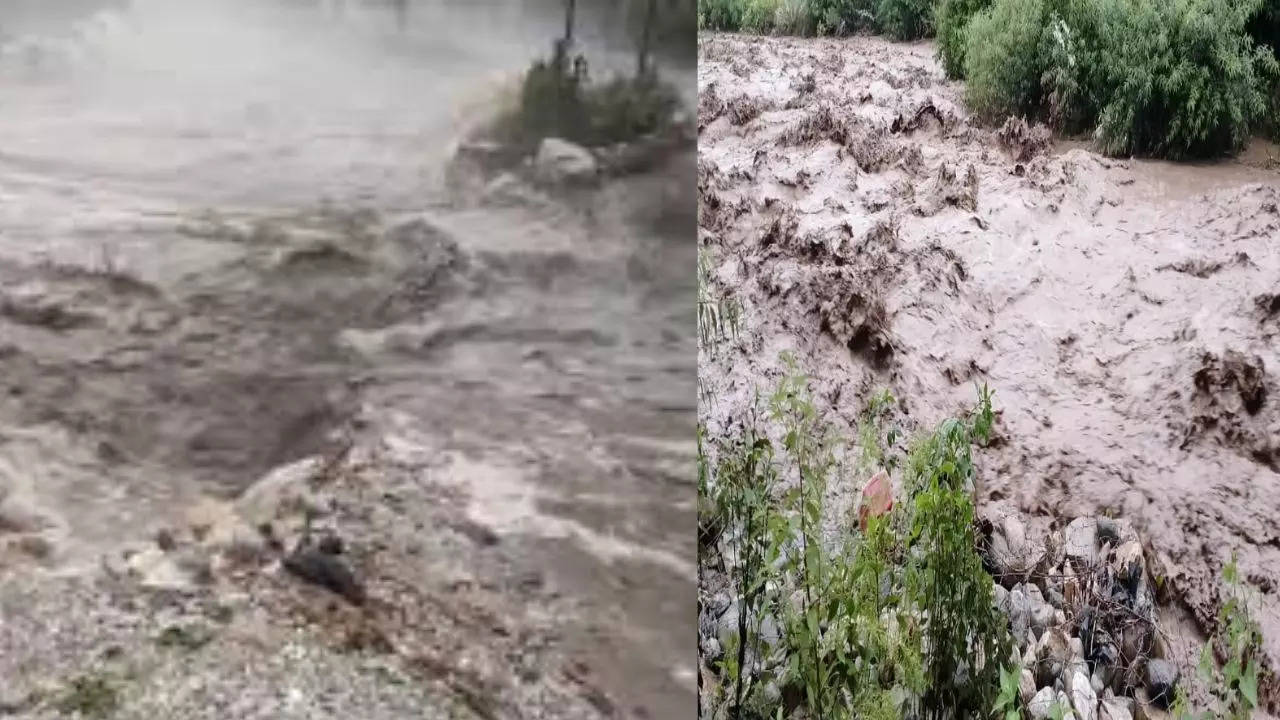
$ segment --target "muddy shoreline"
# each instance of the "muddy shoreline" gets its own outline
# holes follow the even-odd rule
[[[1196,653],[1217,612],[1219,574],[1233,549],[1253,590],[1273,667],[1280,659],[1280,543],[1272,517],[1280,507],[1280,319],[1273,300],[1280,291],[1280,172],[1257,149],[1243,159],[1198,166],[1105,157],[1023,125],[986,128],[966,116],[960,85],[945,80],[930,43],[897,44],[878,38],[798,40],[711,34],[699,38],[699,243],[715,257],[714,289],[743,304],[743,327],[737,341],[700,357],[701,419],[713,437],[724,433],[781,374],[780,352],[792,350],[811,377],[821,407],[854,451],[857,419],[873,393],[888,387],[900,401],[899,418],[906,429],[925,428],[973,404],[974,383],[986,383],[996,392],[998,443],[980,455],[979,508],[1027,515],[1038,532],[1084,514],[1129,518],[1164,556],[1180,604],[1164,609],[1184,667],[1194,669]],[[844,517],[865,479],[850,475],[832,485],[832,515]]]

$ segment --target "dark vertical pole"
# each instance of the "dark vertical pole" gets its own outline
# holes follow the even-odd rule
[[[574,19],[576,0],[567,0],[567,7],[565,29],[565,35],[566,51],[572,43]]]
[[[649,0],[642,32],[641,40],[637,62],[637,75],[642,76],[646,75],[652,25],[655,19],[657,0]]]

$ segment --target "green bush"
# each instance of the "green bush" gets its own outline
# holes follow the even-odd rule
[[[674,88],[650,71],[634,77],[621,77],[602,84],[590,84],[585,60],[581,55],[570,59],[561,42],[556,42],[551,60],[536,60],[526,74],[521,87],[519,103],[512,114],[497,121],[495,130],[500,139],[529,148],[535,147],[544,137],[557,137],[590,146],[595,146],[628,141],[643,136],[662,132],[669,127],[673,113],[680,103]]]
[[[787,372],[768,402],[772,432],[764,433],[750,420],[741,434],[718,444],[718,463],[706,459],[699,435],[700,547],[713,547],[718,536],[737,562],[726,563],[739,607],[737,641],[730,642],[720,672],[728,717],[761,718],[790,717],[799,704],[807,716],[841,720],[916,717],[981,717],[998,703],[1001,671],[1012,649],[1004,619],[994,605],[992,585],[976,550],[971,493],[974,477],[970,446],[987,438],[993,421],[989,393],[982,392],[977,410],[966,418],[949,420],[915,443],[905,465],[903,499],[886,515],[871,518],[862,532],[838,525],[833,536],[824,508],[829,480],[842,480],[835,452],[837,440],[813,402],[808,383],[791,356],[783,356]],[[894,398],[886,393],[873,398],[858,431],[865,471],[898,466],[898,429],[881,425]],[[780,620],[781,634],[775,647],[762,642],[761,618],[768,613]],[[767,434],[783,438],[777,457]]]
[[[745,0],[698,0],[698,27],[712,30],[735,31],[741,28],[744,8],[746,4]]]
[[[978,116],[997,121],[1008,115],[1030,115],[1067,130],[1095,126],[1099,149],[1108,154],[1145,154],[1175,158],[1211,156],[1238,151],[1268,116],[1280,70],[1269,47],[1255,45],[1247,30],[1251,20],[1258,17],[1259,2],[1237,3],[1226,0],[1172,0],[1164,4],[1139,0],[997,0],[993,6],[974,15],[963,33],[967,101]]]
[[[812,35],[815,31],[815,23],[809,0],[781,0],[775,15],[775,27],[779,32],[791,35],[802,36]]]
[[[1270,48],[1273,56],[1280,60],[1280,0],[1268,0],[1262,3],[1249,22],[1248,29],[1249,34],[1256,44]],[[1264,88],[1269,98],[1269,107],[1265,115],[1266,119],[1262,128],[1273,139],[1280,140],[1280,73],[1273,73],[1269,80],[1264,81]]]
[[[1041,79],[1044,65],[1040,55],[1042,36],[1048,14],[1045,0],[997,0],[992,6],[975,14],[967,27],[967,48],[964,55],[964,74],[967,79],[966,100],[975,113],[988,120],[999,120],[1009,115],[1035,115],[1042,106]]]
[[[781,0],[747,0],[742,16],[741,27],[743,31],[758,34],[769,34],[774,31],[776,19]]]
[[[932,35],[934,26],[934,0],[879,0],[876,9],[876,20],[880,30],[894,39],[903,40],[912,40]]]
[[[814,20],[817,33],[821,35],[846,35],[854,32],[874,28],[876,21],[876,0],[809,0],[810,12]]]
[[[1138,3],[1127,0],[1099,0],[1123,6],[1122,20],[1102,25],[1103,60],[1111,72],[1108,95],[1099,113],[1097,137],[1102,150],[1110,154],[1151,154],[1175,158],[1208,156],[1239,151],[1262,120],[1269,104],[1263,81],[1275,72],[1276,59],[1267,49],[1256,47],[1245,31],[1254,3],[1236,3],[1229,0],[1174,0],[1168,3]]]
[[[955,79],[964,77],[964,62],[966,43],[966,28],[973,15],[991,5],[991,0],[941,0],[936,7],[935,17],[939,57],[948,77]]]

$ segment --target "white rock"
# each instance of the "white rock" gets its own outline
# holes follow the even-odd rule
[[[274,521],[285,515],[301,514],[302,509],[316,505],[314,494],[308,483],[324,464],[324,457],[312,456],[275,469],[249,487],[235,503],[235,512],[248,524],[254,527]]]
[[[1083,517],[1074,519],[1065,529],[1063,547],[1066,557],[1082,568],[1092,566],[1097,562],[1098,547],[1096,522],[1094,518]]]
[[[1129,710],[1127,705],[1114,698],[1103,699],[1100,708],[1099,720],[1133,720],[1132,714]]]
[[[1046,687],[1039,690],[1028,704],[1028,711],[1034,720],[1044,720],[1049,718],[1050,709],[1053,705],[1055,701],[1055,696],[1052,688]]]
[[[1029,668],[1023,668],[1021,672],[1019,687],[1021,700],[1024,705],[1029,705],[1036,694],[1036,688],[1033,674]]]
[[[572,183],[593,181],[598,175],[598,164],[596,159],[588,149],[558,138],[543,138],[534,161],[535,174],[541,180],[552,183]]]
[[[1097,720],[1098,700],[1097,695],[1091,686],[1088,676],[1078,668],[1073,673],[1070,691],[1071,705],[1080,720]]]

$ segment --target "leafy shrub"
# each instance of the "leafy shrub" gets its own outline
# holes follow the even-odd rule
[[[1173,715],[1180,720],[1250,720],[1259,706],[1259,681],[1263,673],[1263,638],[1260,624],[1250,613],[1246,587],[1240,581],[1235,555],[1223,569],[1224,584],[1217,630],[1202,650],[1198,672],[1213,697],[1215,707],[1210,711],[1194,711],[1186,694],[1180,692],[1173,706]],[[1215,647],[1217,657],[1225,659],[1221,664],[1215,661]]]
[[[662,131],[668,127],[679,100],[675,89],[651,72],[629,78],[618,78],[602,84],[593,85],[588,82],[587,63],[581,55],[570,59],[562,42],[556,42],[550,60],[536,60],[525,76],[521,86],[519,103],[512,115],[498,120],[497,132],[503,140],[533,148],[544,137],[557,137],[586,145],[600,145],[626,141]]]
[[[596,145],[623,142],[662,131],[668,127],[679,100],[675,89],[658,78],[656,74],[647,73],[633,78],[617,78],[601,85],[587,88],[583,98],[587,119],[587,131],[578,140],[591,145]]]
[[[1260,5],[1248,24],[1249,35],[1257,45],[1270,48],[1273,56],[1280,60],[1280,0],[1267,0]],[[1266,113],[1263,129],[1274,139],[1280,140],[1280,73],[1273,73],[1271,77],[1264,81],[1264,89],[1269,97],[1269,107]]]
[[[910,535],[919,551],[911,554],[906,570],[906,591],[916,607],[929,609],[922,628],[928,649],[926,670],[931,681],[923,702],[927,707],[943,710],[952,717],[976,717],[994,708],[1000,688],[1000,672],[1013,647],[1006,622],[994,605],[993,583],[975,549],[973,491],[976,474],[971,455],[971,444],[989,440],[993,419],[990,393],[983,387],[975,412],[969,418],[945,420],[936,432],[917,442],[908,458],[904,485],[913,498]]]
[[[787,34],[801,36],[812,35],[815,29],[815,24],[809,0],[781,0],[775,15],[775,26],[778,31]]]
[[[931,35],[934,27],[934,0],[878,0],[876,11],[876,21],[881,31],[893,38],[901,40],[912,40]]]
[[[772,718],[791,714],[797,702],[813,718],[983,717],[996,705],[1000,693],[999,672],[1012,648],[1005,623],[993,603],[992,579],[983,571],[975,543],[971,494],[974,472],[969,446],[988,437],[992,421],[989,393],[982,392],[977,410],[966,418],[945,421],[937,431],[917,440],[905,464],[904,491],[908,498],[886,515],[869,518],[865,530],[824,530],[826,487],[838,469],[835,458],[836,439],[814,404],[807,380],[790,356],[784,356],[787,372],[769,401],[769,419],[782,441],[779,454],[753,423],[721,447],[714,474],[699,441],[699,493],[715,500],[700,506],[700,544],[709,548],[708,527],[728,538],[735,560],[731,574],[740,605],[738,643],[729,646],[722,668],[731,717]],[[897,428],[881,426],[893,398],[887,392],[872,399],[860,429],[860,445],[896,444]],[[782,619],[780,645],[767,648],[760,639],[760,617],[766,613]],[[890,452],[863,448],[863,465],[898,465]],[[780,692],[759,692],[769,684]]]
[[[1043,65],[1040,55],[1042,34],[1047,16],[1045,0],[997,0],[992,6],[975,14],[967,27],[964,66],[967,80],[966,99],[973,111],[988,120],[997,120],[1009,115],[1020,116],[1034,114],[1042,107],[1041,80]]]
[[[743,14],[746,4],[745,0],[698,0],[698,27],[713,30],[735,31],[741,28]]]
[[[989,6],[992,0],[942,0],[937,4],[935,17],[939,56],[948,77],[955,79],[964,77],[964,63],[966,43],[965,30],[973,15]]]
[[[521,88],[519,108],[509,131],[519,140],[532,144],[547,136],[570,138],[580,138],[589,130],[583,97],[585,70],[582,64],[576,65],[562,42],[555,42],[551,59],[535,61],[525,76]]]
[[[742,17],[741,26],[743,31],[761,34],[768,34],[774,31],[780,0],[747,0]]]
[[[1111,73],[1108,96],[1100,111],[1097,135],[1101,149],[1109,154],[1146,153],[1171,157],[1206,156],[1239,151],[1261,120],[1269,104],[1263,81],[1276,72],[1276,59],[1268,49],[1256,47],[1245,31],[1254,4],[1215,0],[1176,0],[1166,3],[1141,3],[1124,0],[1098,0],[1122,5],[1121,21],[1103,23],[1103,61]]]
[[[809,0],[810,12],[814,20],[817,34],[845,35],[861,30],[869,29],[875,27],[876,5],[875,0]]]

